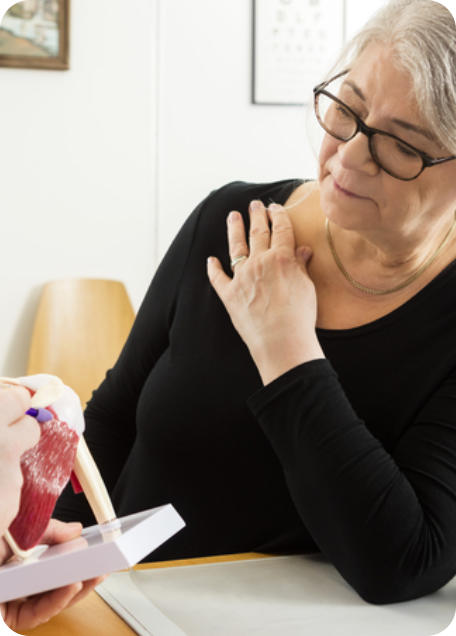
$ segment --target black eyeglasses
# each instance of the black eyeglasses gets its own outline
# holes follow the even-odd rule
[[[369,148],[372,158],[379,167],[395,178],[406,181],[415,179],[427,168],[455,159],[456,156],[433,158],[426,153],[412,146],[398,137],[378,129],[367,126],[354,111],[337,97],[325,89],[332,82],[344,76],[350,70],[346,70],[313,88],[314,96],[314,104],[316,117],[323,129],[332,136],[342,141],[349,141],[360,132],[367,136]]]

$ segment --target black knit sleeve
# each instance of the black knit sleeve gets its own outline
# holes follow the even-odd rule
[[[85,412],[86,428],[84,436],[108,489],[112,493],[133,444],[136,432],[135,416],[138,399],[144,383],[155,363],[168,345],[168,335],[173,321],[174,309],[181,279],[197,228],[201,212],[213,193],[210,194],[191,214],[174,240],[157,270],[140,308],[129,336],[114,367],[107,374],[99,388],[94,392]],[[85,526],[96,522],[83,494],[75,495],[69,483],[58,500],[53,517],[66,521],[80,520]]]
[[[353,410],[329,361],[325,359],[308,362],[289,371],[250,397],[248,403],[277,454],[282,465],[291,495],[302,519],[320,549],[333,563],[342,575],[366,601],[380,604],[409,600],[434,592],[450,580],[456,574],[456,373],[449,377],[428,402],[397,442],[392,453],[388,453]]]

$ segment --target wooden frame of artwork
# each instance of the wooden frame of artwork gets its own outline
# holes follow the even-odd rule
[[[23,0],[10,8],[6,13],[0,26],[0,67],[65,70],[69,68],[69,44],[70,0]]]

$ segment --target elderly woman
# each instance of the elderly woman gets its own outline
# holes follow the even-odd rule
[[[408,600],[437,590],[456,574],[456,260],[456,162],[456,31],[453,19],[444,6],[429,0],[392,2],[379,12],[351,43],[331,77],[314,89],[316,117],[326,133],[320,150],[318,184],[293,180],[264,184],[232,183],[210,194],[193,212],[167,253],[149,289],[123,352],[87,408],[87,438],[121,515],[172,501],[188,526],[149,557],[157,560],[221,553],[253,551],[280,553],[321,551],[364,599],[377,604]],[[90,522],[89,512],[67,492],[59,503],[58,516]],[[225,220],[228,212],[228,257]]]

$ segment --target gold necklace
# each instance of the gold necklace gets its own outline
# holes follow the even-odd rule
[[[449,229],[442,241],[433,254],[428,257],[420,267],[403,282],[387,290],[380,290],[368,287],[363,285],[351,277],[343,265],[336,251],[331,234],[328,219],[327,217],[325,223],[326,236],[332,255],[337,266],[343,275],[350,284],[359,290],[367,294],[374,295],[384,295],[392,293],[402,289],[409,285],[419,277],[434,261],[438,256],[448,242],[453,231],[456,225],[456,210],[455,216]]]

